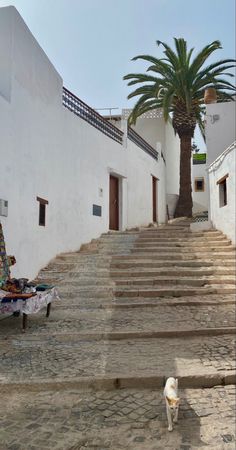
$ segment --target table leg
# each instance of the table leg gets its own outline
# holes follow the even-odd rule
[[[50,316],[51,304],[50,302],[47,306],[46,318],[47,317],[49,317]]]
[[[23,325],[22,328],[24,333],[27,327],[27,318],[28,320],[27,314],[23,313]]]

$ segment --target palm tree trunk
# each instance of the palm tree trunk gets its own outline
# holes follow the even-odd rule
[[[192,217],[192,197],[191,174],[191,139],[192,139],[190,134],[184,134],[180,136],[180,180],[179,197],[176,208],[174,217]]]

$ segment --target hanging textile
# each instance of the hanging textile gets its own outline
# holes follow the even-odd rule
[[[6,252],[5,244],[2,226],[0,222],[0,286],[10,277],[9,262]]]

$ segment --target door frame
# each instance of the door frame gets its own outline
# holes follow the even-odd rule
[[[107,168],[108,176],[108,230],[109,228],[110,217],[109,202],[110,178],[110,176],[113,176],[119,180],[119,206],[118,204],[119,210],[119,230],[125,230],[127,226],[128,219],[127,214],[127,178],[125,175],[118,172],[113,168],[108,166]]]
[[[115,174],[111,173],[109,175],[109,230],[111,230],[118,231],[120,228],[120,179]],[[110,228],[111,209],[110,206],[110,193],[111,183],[111,179],[115,179],[117,182],[117,197],[116,214],[117,228],[113,229]]]
[[[151,173],[152,179],[152,219],[153,223],[158,223],[158,183],[159,179],[155,176],[152,174]]]

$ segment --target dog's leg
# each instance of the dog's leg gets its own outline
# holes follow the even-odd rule
[[[177,423],[178,419],[178,412],[179,408],[177,408],[175,412],[175,414],[173,420],[174,423]]]
[[[170,409],[168,403],[167,399],[166,401],[166,408],[168,423],[168,431],[172,431],[173,430],[172,421]]]

